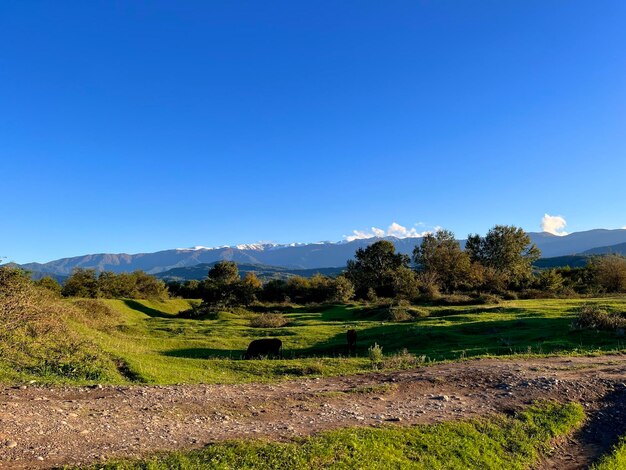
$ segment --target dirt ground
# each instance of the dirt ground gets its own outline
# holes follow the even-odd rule
[[[549,457],[540,464],[540,469],[557,468],[563,470],[584,468],[609,448],[620,434],[626,433],[626,355],[503,360],[487,359],[435,365],[408,371],[318,379],[304,379],[274,384],[72,387],[42,387],[35,384],[21,387],[0,386],[0,468],[46,468],[69,464],[92,463],[116,457],[142,456],[155,451],[198,448],[215,441],[240,438],[288,439],[334,428],[356,426],[406,425],[459,419],[515,410],[537,399],[552,399],[582,402],[590,416],[585,426],[568,440],[558,443]]]

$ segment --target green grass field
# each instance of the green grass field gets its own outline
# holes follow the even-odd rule
[[[576,315],[576,309],[588,300],[565,300],[561,299],[508,301],[494,306],[419,307],[421,317],[414,321],[389,322],[382,311],[361,306],[298,307],[289,309],[285,314],[291,323],[281,328],[251,328],[247,314],[220,313],[215,319],[185,319],[174,316],[178,311],[188,308],[191,301],[177,299],[164,302],[129,300],[102,300],[120,314],[118,318],[104,326],[75,321],[71,327],[117,359],[122,374],[118,380],[168,384],[175,383],[229,383],[251,381],[268,381],[280,378],[313,375],[334,375],[356,373],[373,369],[366,350],[376,342],[388,357],[406,348],[413,355],[426,357],[427,361],[451,360],[489,355],[542,354],[587,354],[596,352],[623,350],[625,339],[607,331],[573,330],[570,326]],[[281,360],[240,360],[250,340],[269,336],[278,337],[283,341],[285,358]],[[356,357],[347,357],[345,333],[348,328],[357,328],[359,339]],[[616,310],[626,311],[626,298],[603,298],[592,301]],[[403,363],[390,361],[391,366]]]
[[[565,404],[543,403],[535,405],[513,417],[498,416],[478,420],[449,422],[440,424],[402,427],[340,429],[292,442],[234,441],[211,445],[199,451],[173,453],[137,461],[128,460],[99,464],[93,468],[114,470],[159,469],[279,469],[358,468],[381,469],[393,468],[402,469],[526,469],[548,448],[551,439],[568,434],[582,423],[584,416],[582,406],[575,403]]]

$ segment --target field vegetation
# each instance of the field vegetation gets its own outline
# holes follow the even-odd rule
[[[119,461],[93,467],[114,470],[157,469],[294,469],[348,468],[455,469],[524,469],[537,460],[553,439],[569,434],[582,423],[584,416],[583,407],[574,403],[563,405],[552,403],[540,403],[512,417],[498,416],[486,419],[407,427],[357,428],[336,430],[293,442],[234,441],[211,445],[199,451],[169,454],[140,461]]]
[[[0,267],[0,303],[3,340],[0,347],[0,377],[9,380],[175,383],[265,381],[291,377],[351,374],[369,370],[403,368],[436,361],[495,355],[530,354],[580,354],[623,350],[626,302],[619,294],[626,285],[626,260],[613,256],[595,259],[589,266],[568,275],[552,270],[533,273],[532,264],[540,254],[521,229],[497,225],[485,237],[471,236],[463,251],[452,233],[443,230],[425,237],[413,254],[413,262],[384,240],[358,250],[343,275],[333,278],[320,275],[261,283],[252,272],[241,278],[235,263],[223,262],[213,265],[205,280],[179,286],[170,293],[164,283],[142,272],[118,274],[79,269],[61,286],[48,277],[32,283],[25,274],[12,267]],[[278,337],[283,343],[283,360],[241,360],[252,339]],[[358,337],[356,349],[347,349],[346,331],[356,328]],[[197,297],[193,301],[171,295],[182,291]]]

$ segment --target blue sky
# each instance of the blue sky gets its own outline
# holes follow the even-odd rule
[[[544,213],[564,216],[567,231],[626,227],[626,3],[622,1],[436,1],[343,2],[5,1],[0,2],[0,177],[3,195],[0,207],[0,255],[17,262],[40,261],[94,252],[138,252],[197,245],[209,246],[269,240],[277,242],[334,240],[395,222],[418,232],[440,225],[462,237],[504,222],[538,232]]]

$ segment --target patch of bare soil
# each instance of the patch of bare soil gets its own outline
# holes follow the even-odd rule
[[[157,451],[198,448],[212,442],[229,439],[256,438],[283,440],[341,427],[359,426],[404,425],[462,419],[518,409],[538,399],[582,402],[590,418],[583,428],[568,440],[556,445],[551,455],[541,462],[540,468],[576,469],[585,467],[610,447],[619,435],[626,433],[626,356],[612,355],[595,357],[564,357],[505,360],[487,359],[435,365],[408,371],[319,379],[305,379],[272,384],[72,387],[0,387],[0,468],[46,468],[69,464],[85,464],[118,457],[138,457]]]

